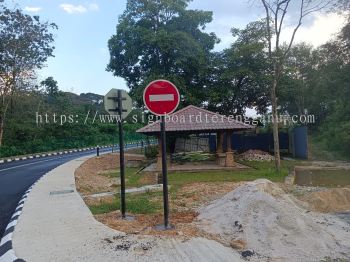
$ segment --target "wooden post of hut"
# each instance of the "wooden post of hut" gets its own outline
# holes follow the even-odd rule
[[[235,166],[234,157],[234,153],[231,146],[232,132],[230,129],[228,132],[227,130],[226,136],[227,148],[226,153],[225,166],[227,167],[231,167]]]
[[[216,158],[217,164],[221,166],[225,166],[225,161],[226,155],[223,151],[223,143],[224,133],[222,131],[218,131],[217,134],[217,143]]]

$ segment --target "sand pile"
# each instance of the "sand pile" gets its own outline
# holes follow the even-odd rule
[[[320,261],[326,257],[350,259],[350,225],[331,215],[312,213],[295,204],[297,200],[287,194],[275,184],[265,179],[260,179],[245,184],[230,192],[220,199],[199,210],[198,225],[209,233],[218,234],[227,244],[239,240],[246,242],[246,249],[255,252],[250,261]]]
[[[271,155],[267,152],[259,150],[248,150],[238,156],[238,157],[240,160],[251,161],[272,161],[274,160],[274,156]]]
[[[324,191],[314,192],[304,195],[300,199],[308,203],[308,208],[315,211],[326,212],[339,212],[350,211],[350,188],[333,188]]]

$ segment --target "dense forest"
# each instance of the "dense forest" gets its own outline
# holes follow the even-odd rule
[[[107,114],[105,111],[101,102],[102,96],[90,93],[77,95],[73,93],[58,91],[52,94],[42,89],[25,91],[16,94],[12,99],[8,110],[4,136],[4,143],[1,147],[1,156],[8,156],[38,152],[45,152],[63,149],[80,148],[90,146],[116,144],[118,141],[118,131],[116,123],[111,123],[105,118],[105,123],[101,121],[99,117],[93,122],[95,114]],[[124,124],[125,138],[127,142],[143,139],[145,138],[141,135],[134,132],[142,126],[138,124]]]
[[[232,45],[221,51],[214,51],[214,45],[220,41],[214,32],[209,33],[204,30],[206,25],[212,21],[212,12],[188,9],[188,0],[170,1],[166,0],[145,2],[140,0],[128,0],[125,12],[119,17],[115,35],[108,40],[110,60],[106,69],[116,76],[123,77],[127,82],[131,95],[135,102],[135,110],[142,110],[142,93],[145,86],[152,80],[159,78],[165,78],[175,83],[180,88],[182,107],[191,104],[224,114],[245,114],[246,108],[253,108],[261,115],[271,114],[271,94],[269,88],[273,79],[274,66],[269,57],[268,25],[265,19],[250,22],[245,28],[232,28]],[[109,144],[117,140],[117,129],[115,124],[91,122],[95,113],[106,114],[103,108],[102,96],[90,93],[78,95],[60,91],[59,85],[52,76],[38,83],[36,72],[45,65],[47,58],[54,55],[54,40],[53,33],[58,30],[55,24],[41,21],[38,16],[30,16],[17,9],[9,8],[0,0],[0,94],[1,98],[0,111],[0,157],[67,148],[74,148],[102,144]],[[315,123],[308,125],[312,142],[325,149],[337,152],[345,157],[350,155],[350,20],[347,13],[349,9],[347,1],[340,1],[337,5],[332,6],[332,12],[343,10],[348,19],[343,28],[328,43],[316,48],[306,43],[293,44],[284,59],[278,77],[278,86],[276,92],[279,114],[293,115],[310,114],[315,115]],[[142,138],[134,132],[143,124],[129,123],[125,125],[126,139],[131,140]],[[54,122],[52,118],[54,113],[58,115],[73,115],[74,121]],[[50,116],[50,123],[38,122],[38,118],[45,118],[45,112]],[[280,53],[289,48],[286,44],[281,44]],[[84,120],[88,113],[88,125]]]

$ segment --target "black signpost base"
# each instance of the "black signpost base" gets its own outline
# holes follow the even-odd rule
[[[123,216],[117,217],[123,220],[130,221],[134,221],[135,219],[135,217],[131,215],[126,214]]]
[[[159,224],[161,225],[157,225],[153,228],[156,230],[160,231],[171,230],[175,228],[173,225],[168,225],[167,227],[163,224]]]

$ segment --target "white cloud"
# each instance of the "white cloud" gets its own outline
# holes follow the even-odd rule
[[[328,13],[326,14],[318,13],[314,15],[311,23],[308,24],[308,26],[302,25],[297,32],[294,43],[306,42],[311,44],[316,47],[321,45],[325,43],[337,34],[344,25],[346,21],[346,17],[342,15],[335,13]],[[290,38],[294,29],[291,25],[285,29],[284,35],[282,35],[281,39],[287,42]]]
[[[252,0],[245,0],[241,1],[233,0],[219,0],[215,1],[211,0],[194,0],[190,3],[189,8],[213,11],[213,21],[207,25],[206,32],[215,32],[217,36],[221,39],[221,43],[215,46],[215,50],[221,50],[230,46],[234,39],[231,34],[230,29],[233,27],[243,28],[250,22],[255,21],[264,17],[265,13],[260,1]],[[333,13],[316,13],[305,18],[302,25],[296,34],[294,43],[299,43],[304,41],[311,44],[316,47],[321,45],[329,40],[341,29],[345,22],[345,16]],[[285,21],[286,25],[280,39],[287,42],[290,38],[294,28],[293,25],[296,21],[299,10],[297,9],[299,1],[292,1],[292,5],[290,5],[289,11]]]
[[[218,38],[220,38],[221,42],[215,46],[215,50],[219,51],[230,46],[234,39],[231,33],[231,28],[234,27],[242,28],[250,21],[246,18],[250,17],[251,21],[255,19],[254,9],[251,4],[248,4],[249,0],[238,1],[236,0],[219,0],[215,1],[211,0],[195,0],[189,4],[189,9],[195,9],[213,11],[213,21],[206,25],[205,32],[215,32]]]
[[[91,3],[90,5],[89,3],[89,8],[88,6],[89,10],[94,11],[98,11],[99,10],[99,6],[97,4],[93,3]]]
[[[87,8],[82,5],[77,5],[69,4],[63,3],[65,4],[61,4],[60,7],[66,12],[70,14],[84,13],[88,11]]]
[[[37,13],[41,11],[42,9],[42,7],[36,7],[26,6],[25,8],[24,6],[24,11],[33,13]]]
[[[64,3],[60,5],[60,8],[64,10],[66,13],[71,14],[80,14],[85,13],[89,11],[97,11],[99,10],[99,6],[98,5],[94,3],[84,5],[78,4],[80,5],[76,5],[65,3]]]

